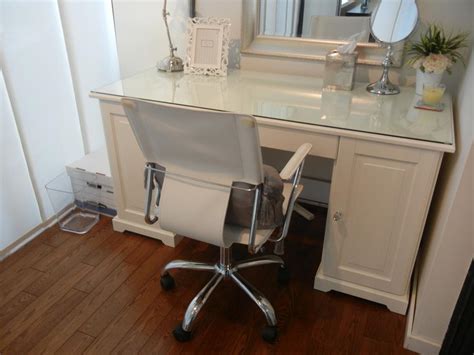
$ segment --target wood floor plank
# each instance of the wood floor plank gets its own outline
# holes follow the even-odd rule
[[[8,282],[3,282],[0,291],[0,307],[7,303],[28,287],[33,283],[44,275],[44,273],[35,269],[27,268],[28,269],[23,269],[15,274],[16,277],[12,280],[8,280]]]
[[[150,256],[154,251],[153,247],[160,243],[149,239],[144,239],[140,246],[129,255],[126,260],[122,263],[69,314],[46,336],[32,349],[32,353],[53,353],[59,349],[81,326],[85,321],[93,315],[96,311],[124,281],[132,277],[139,268]]]
[[[278,286],[275,281],[277,266],[271,265],[243,270],[242,274],[271,301],[277,313],[279,336],[275,344],[266,344],[259,333],[266,322],[262,313],[246,294],[228,280],[218,287],[202,309],[194,325],[193,338],[189,343],[178,343],[170,332],[182,319],[188,304],[210,278],[210,273],[185,270],[172,270],[177,286],[166,293],[158,286],[159,270],[170,259],[185,259],[207,262],[217,262],[219,255],[219,248],[185,238],[176,248],[165,247],[161,242],[129,233],[115,233],[108,218],[91,233],[81,237],[61,232],[57,228],[41,235],[0,264],[0,275],[11,275],[0,282],[7,286],[7,292],[0,288],[0,294],[18,294],[0,308],[0,353],[7,355],[23,353],[39,354],[122,353],[162,354],[201,353],[255,354],[413,354],[402,348],[405,317],[390,312],[383,306],[336,292],[323,293],[312,289],[315,274],[321,257],[326,211],[318,208],[311,208],[317,218],[309,222],[295,215],[287,238],[284,258],[292,274],[289,286]],[[54,275],[48,282],[35,280],[39,296],[27,293],[28,269],[47,258],[43,265],[47,274]],[[234,247],[234,255],[239,259],[249,257],[245,246]]]
[[[36,243],[33,247],[26,249],[23,255],[17,258],[15,254],[0,262],[0,266],[6,266],[1,273],[0,271],[0,288],[7,287],[6,283],[17,279],[17,273],[25,269],[29,268],[36,263],[52,252],[54,248],[48,245],[41,243]]]
[[[37,296],[39,296],[45,292],[49,287],[70,270],[89,254],[95,250],[100,244],[108,239],[114,232],[105,226],[94,233],[76,243],[65,245],[64,250],[56,249],[56,253],[52,258],[56,263],[53,268],[50,266],[46,268],[49,272],[46,272],[26,289],[26,291]],[[39,264],[35,264],[35,269]],[[70,247],[74,244],[74,248]]]
[[[72,239],[77,236],[69,232],[64,231],[60,229],[57,223],[51,227],[46,230],[38,239],[43,243],[56,248],[66,242],[70,239]]]
[[[174,270],[172,273],[176,283],[176,287],[170,291],[161,293],[162,297],[167,299],[171,302],[176,302],[171,310],[164,318],[161,323],[155,326],[155,330],[140,350],[140,354],[160,354],[179,353],[181,348],[171,334],[172,330],[182,321],[184,314],[189,303],[210,278],[211,274],[207,272],[195,272],[187,270]],[[188,246],[174,257],[178,259],[183,259],[198,260],[204,262],[215,262],[219,252],[218,248],[210,247],[202,243],[198,243],[188,240]],[[200,328],[200,333],[205,332],[205,328]]]
[[[20,292],[17,296],[2,306],[0,308],[0,328],[6,327],[8,322],[11,320],[19,313],[35,300],[37,297],[28,293],[24,292]]]
[[[164,300],[160,295],[161,289],[159,276],[154,276],[145,286],[134,300],[123,309],[120,313],[95,340],[93,344],[86,350],[86,354],[110,353],[117,345],[120,341],[130,330],[133,325],[138,319],[143,314],[153,301]],[[165,314],[171,309],[172,303],[170,304],[162,303],[163,311]]]
[[[171,257],[173,253],[173,249],[165,247],[161,245],[140,267],[131,277],[124,282],[96,312],[81,326],[80,331],[92,336],[97,337],[113,320],[121,311],[124,307],[134,299],[148,280],[159,273],[166,260]]]
[[[171,300],[160,293],[132,326],[126,335],[122,338],[118,344],[113,350],[114,353],[127,354],[137,354],[151,336],[158,326],[168,314],[176,303],[176,300]]]
[[[171,332],[182,319],[184,311],[182,312],[170,311],[159,325],[139,352],[139,354],[147,355],[148,354],[179,354],[181,345],[174,338]]]
[[[56,248],[71,239],[77,239],[77,235],[67,232],[61,230],[57,224],[53,224],[53,225],[11,255],[10,255],[5,259],[0,262],[0,279],[3,271],[7,269],[11,269],[13,264],[20,260],[32,264],[39,260],[33,255],[37,253],[46,245],[51,250]],[[103,223],[107,223],[109,219],[108,217],[104,217]],[[29,264],[28,267],[32,265]]]
[[[30,326],[26,329],[18,336],[14,340],[9,346],[4,349],[4,354],[23,354],[28,352],[31,348],[54,328],[61,319],[66,315],[82,300],[88,295],[83,292],[74,289],[70,289],[66,294],[46,311],[44,316],[37,320]]]
[[[102,253],[103,261],[96,266],[93,271],[73,287],[76,289],[84,292],[89,293],[99,285],[117,266],[125,260],[127,256],[131,254],[139,245],[142,239],[136,236],[125,236],[118,233],[113,234],[114,239],[110,243],[109,247],[104,248],[108,253]]]
[[[108,236],[111,232],[108,226],[109,218],[101,218],[97,224],[91,229],[91,231],[84,235],[80,235],[64,232],[65,233],[64,237],[68,240],[55,249],[45,257],[33,265],[35,269],[45,272],[49,271],[53,269],[57,269],[57,264],[59,264],[63,258],[75,253],[76,250],[86,243],[86,241],[93,239],[95,240],[98,234],[103,234],[99,232],[105,232]]]
[[[87,348],[94,340],[94,338],[86,334],[77,331],[65,342],[61,348],[57,350],[55,354],[60,355],[67,355],[82,354]]]
[[[360,354],[381,355],[399,355],[403,353],[401,350],[396,350],[391,344],[364,337],[361,341],[362,342],[362,346]]]
[[[358,354],[361,352],[362,344],[362,340],[367,320],[367,302],[362,300],[346,297],[346,303],[342,307],[342,320],[339,324],[337,331],[332,338],[338,340],[330,345],[332,348],[341,353],[350,354]]]
[[[367,323],[365,327],[364,334],[365,337],[378,341],[385,342],[390,342],[395,339],[400,342],[403,342],[405,327],[404,316],[391,313],[386,311],[386,308],[380,305],[375,304],[367,310],[368,316],[372,321]]]
[[[84,264],[79,264],[57,282],[48,289],[45,293],[30,304],[7,324],[9,326],[0,329],[0,349],[3,349],[7,346],[20,334],[38,319],[53,305],[65,295],[73,286],[77,282],[89,272],[91,271],[92,267]]]
[[[213,353],[225,353],[229,350],[236,352],[243,351],[252,330],[248,329],[248,324],[253,321],[254,307],[256,307],[252,301],[246,297],[240,289],[229,280],[225,280],[219,287],[216,293],[211,296],[205,306],[210,311],[203,314],[196,323],[195,342],[184,344],[179,351],[182,353],[188,353],[194,350],[198,353],[206,352]],[[261,325],[266,325],[262,315]],[[227,337],[228,334],[232,334],[232,337]],[[215,313],[219,317],[213,317]]]
[[[93,250],[84,258],[83,258],[81,262],[88,264],[92,266],[97,266],[106,258],[110,255],[110,251],[115,249],[119,245],[121,244],[121,238],[127,238],[133,234],[114,232],[110,234],[110,236],[103,241],[98,247]]]

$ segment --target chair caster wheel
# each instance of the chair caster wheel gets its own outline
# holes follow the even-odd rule
[[[160,284],[163,290],[170,290],[174,288],[175,287],[175,283],[174,278],[168,273],[160,277]]]
[[[175,339],[180,342],[186,342],[190,340],[191,338],[192,333],[190,331],[186,331],[182,328],[182,324],[179,324],[172,332]]]
[[[269,343],[274,343],[278,336],[277,326],[271,326],[267,325],[262,331],[261,335],[264,340]]]
[[[280,266],[278,270],[277,280],[280,285],[286,285],[289,283],[290,277],[290,273],[289,269],[285,266]]]

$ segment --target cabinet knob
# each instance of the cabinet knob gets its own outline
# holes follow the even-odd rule
[[[342,218],[342,212],[338,211],[336,211],[333,216],[333,221],[337,222],[341,220]]]

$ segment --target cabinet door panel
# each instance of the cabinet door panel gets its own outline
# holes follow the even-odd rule
[[[341,143],[332,181],[330,207],[324,255],[324,270],[327,275],[346,281],[400,295],[405,292],[414,262],[433,188],[440,158],[439,153],[417,149],[343,138]],[[342,218],[335,222],[331,217],[337,212],[342,213]]]
[[[393,263],[393,254],[389,253],[396,248],[397,240],[396,235],[400,233],[399,228],[401,226],[406,208],[404,204],[408,199],[415,168],[413,163],[406,163],[374,157],[355,155],[352,188],[347,210],[352,213],[347,214],[345,219],[350,227],[350,235],[343,235],[346,240],[342,249],[340,267],[349,270],[356,268],[376,278],[385,279],[390,274]],[[357,238],[351,238],[352,235],[357,235]]]

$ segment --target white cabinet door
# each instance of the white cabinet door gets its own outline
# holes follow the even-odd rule
[[[323,259],[324,274],[333,278],[397,295],[404,295],[407,289],[429,206],[442,153],[425,150],[347,138],[341,138],[338,157],[334,169]]]

